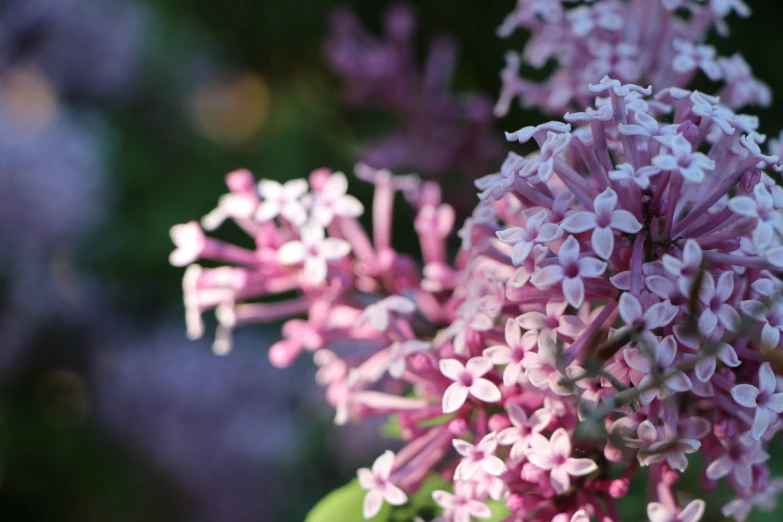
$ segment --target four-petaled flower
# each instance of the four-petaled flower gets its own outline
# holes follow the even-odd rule
[[[624,358],[629,367],[645,376],[638,382],[637,387],[646,390],[640,394],[641,403],[648,404],[655,398],[665,399],[674,392],[682,392],[690,390],[693,385],[685,373],[680,370],[671,367],[677,352],[677,344],[673,336],[667,336],[660,342],[653,336],[648,336],[642,340],[640,348],[627,348],[624,352]],[[659,386],[653,386],[656,379],[664,380]],[[661,375],[655,375],[656,371]]]
[[[436,490],[432,492],[432,497],[436,504],[443,509],[445,519],[455,522],[470,522],[471,517],[480,519],[489,518],[492,514],[492,509],[484,503],[474,498],[474,488],[471,483],[463,482],[457,482],[455,486],[455,492],[454,494],[441,490]]]
[[[672,63],[673,68],[676,72],[683,73],[687,73],[699,68],[713,81],[721,80],[722,72],[720,67],[716,61],[716,51],[714,47],[706,45],[696,45],[685,40],[676,39],[673,43],[673,47],[677,54]]]
[[[513,245],[511,258],[514,265],[520,265],[529,255],[536,244],[545,243],[559,239],[563,234],[563,230],[557,225],[548,221],[546,212],[542,210],[527,221],[525,227],[514,227],[500,231],[496,233],[497,237],[504,243]]]
[[[442,403],[444,413],[450,413],[456,411],[465,403],[469,394],[479,400],[490,403],[499,401],[502,395],[496,384],[482,377],[494,368],[492,363],[487,357],[473,357],[464,365],[456,359],[445,359],[440,361],[439,365],[441,373],[446,377],[454,381],[444,392]]]
[[[656,167],[664,171],[669,171],[678,172],[686,180],[693,183],[701,183],[705,176],[704,171],[710,171],[715,169],[716,163],[701,152],[693,152],[693,148],[690,142],[680,134],[672,136],[665,136],[657,137],[656,140],[666,146],[669,150],[669,154],[661,154],[652,158],[652,164]]]
[[[594,200],[594,212],[582,211],[576,212],[568,216],[561,224],[562,228],[568,232],[576,234],[593,230],[591,241],[593,249],[597,255],[603,259],[609,259],[614,251],[614,230],[630,234],[634,234],[640,231],[642,226],[630,212],[616,208],[618,200],[617,195],[612,189],[608,188]]]
[[[584,279],[598,277],[606,271],[607,264],[592,257],[585,257],[579,258],[580,249],[579,244],[574,236],[571,236],[562,244],[558,253],[559,264],[544,267],[531,278],[531,283],[538,288],[547,289],[561,282],[563,295],[573,307],[578,308],[582,305],[585,295]]]
[[[331,223],[335,216],[354,218],[359,217],[364,211],[363,205],[353,196],[347,194],[348,182],[343,172],[337,172],[328,177],[320,191],[314,192],[312,196],[311,209],[311,217],[315,223],[323,227],[327,227]]]
[[[684,245],[681,260],[669,254],[664,254],[661,260],[664,269],[672,275],[678,277],[678,287],[681,293],[686,296],[690,294],[690,286],[700,271],[703,257],[701,248],[696,240],[690,239]]]
[[[716,285],[713,275],[708,272],[704,273],[699,291],[699,299],[704,307],[698,321],[698,328],[701,333],[707,335],[715,329],[719,322],[726,329],[733,332],[738,330],[740,319],[739,315],[735,308],[727,303],[734,290],[734,275],[732,271],[726,271],[721,274]]]
[[[506,404],[506,410],[512,426],[504,429],[498,433],[497,439],[499,444],[505,446],[511,446],[509,457],[512,462],[519,462],[524,458],[529,446],[529,439],[532,434],[541,432],[548,426],[552,418],[552,413],[544,408],[540,408],[535,411],[529,417],[523,407],[515,403],[510,402]]]
[[[751,436],[758,441],[763,436],[770,424],[783,410],[783,393],[776,393],[776,379],[769,363],[761,363],[758,376],[759,383],[758,387],[748,384],[740,384],[733,387],[730,392],[735,401],[742,406],[755,410],[755,414],[751,428]]]
[[[455,476],[458,480],[470,480],[481,468],[490,475],[497,476],[501,475],[507,471],[507,467],[501,459],[494,455],[497,449],[498,443],[497,436],[494,432],[488,434],[475,446],[468,442],[461,439],[454,439],[452,442],[455,449],[463,458],[458,465],[454,472]]]
[[[343,259],[351,250],[351,245],[347,241],[337,238],[326,238],[324,229],[319,226],[303,226],[300,230],[301,239],[287,242],[278,250],[278,260],[285,265],[304,264],[304,273],[311,284],[318,285],[324,282],[327,276],[328,262]]]
[[[371,470],[367,468],[362,468],[357,471],[358,480],[361,487],[368,490],[363,503],[363,514],[365,519],[370,519],[380,512],[384,500],[392,505],[401,505],[407,502],[407,495],[390,481],[390,477],[396,455],[391,451],[387,451],[375,460]]]
[[[687,468],[688,462],[686,455],[696,452],[702,446],[700,441],[711,429],[710,423],[706,419],[695,417],[680,420],[673,433],[668,433],[663,426],[656,428],[650,420],[643,421],[638,427],[639,442],[641,446],[638,456],[639,464],[646,466],[665,460],[672,469],[682,472]]]
[[[523,336],[520,326],[512,319],[508,319],[505,328],[505,335],[506,345],[496,345],[489,347],[482,352],[494,365],[506,365],[503,375],[503,382],[505,386],[513,386],[517,383],[527,364],[531,363],[535,358],[531,351],[536,346],[538,335],[534,332],[527,331]]]
[[[618,309],[620,315],[626,326],[620,332],[624,331],[627,328],[633,327],[639,330],[638,334],[649,340],[652,336],[651,332],[657,328],[665,326],[671,323],[677,315],[678,309],[668,301],[658,302],[652,305],[644,312],[642,306],[638,299],[629,292],[625,292],[620,296]]]
[[[272,180],[263,180],[258,183],[259,192],[263,199],[256,210],[255,219],[260,222],[265,222],[279,216],[284,218],[295,226],[303,226],[307,219],[307,212],[301,200],[308,190],[308,183],[302,179],[295,179],[282,184]]]
[[[740,303],[741,309],[748,315],[762,323],[762,328],[760,334],[761,348],[774,349],[780,344],[781,332],[783,332],[783,304],[779,299],[769,304],[756,300],[747,300]]]
[[[637,186],[643,190],[649,189],[650,183],[650,178],[661,173],[659,168],[649,165],[643,166],[636,170],[631,164],[625,163],[617,166],[615,170],[609,172],[609,178],[616,181],[625,180],[634,182]]]
[[[752,237],[754,246],[758,249],[766,249],[773,241],[775,232],[783,235],[783,216],[774,206],[773,198],[763,183],[756,183],[753,192],[753,197],[745,196],[737,196],[729,200],[728,205],[730,210],[738,215],[752,218],[756,220],[756,225]]]
[[[566,301],[551,299],[546,303],[545,312],[535,311],[526,312],[516,318],[516,322],[525,330],[538,332],[538,346],[542,346],[555,343],[557,334],[560,334],[568,338],[575,339],[583,332],[585,325],[581,318],[575,315],[565,315],[564,313],[568,305]]]
[[[567,491],[570,486],[570,477],[579,477],[587,475],[599,469],[595,462],[587,458],[574,458],[570,457],[572,449],[571,441],[568,432],[562,428],[558,428],[552,435],[549,440],[537,433],[530,437],[530,448],[527,454],[528,460],[540,469],[550,471],[550,482],[556,493],[561,494]]]
[[[711,480],[717,480],[729,475],[743,488],[748,488],[752,487],[753,476],[752,467],[757,464],[761,464],[769,459],[770,455],[761,449],[759,442],[740,437],[740,439],[720,440],[726,451],[722,454],[707,467],[706,476]]]

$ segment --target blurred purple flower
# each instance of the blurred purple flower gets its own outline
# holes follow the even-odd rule
[[[4,68],[22,63],[32,63],[42,68],[62,93],[101,98],[124,96],[132,86],[139,64],[148,21],[147,9],[139,2],[128,0],[7,0],[0,15],[0,67]]]
[[[345,98],[350,105],[363,108],[376,108],[389,112],[398,119],[398,126],[391,134],[363,146],[360,155],[364,161],[375,167],[394,169],[413,169],[425,175],[438,176],[457,170],[473,178],[494,171],[505,149],[492,129],[492,99],[474,92],[452,93],[452,80],[458,53],[457,44],[452,38],[440,36],[431,43],[424,66],[417,64],[415,56],[415,16],[408,7],[397,5],[387,11],[384,36],[378,38],[364,29],[353,12],[343,8],[334,14],[330,36],[326,44],[326,53],[330,66],[341,79]]]
[[[200,347],[181,339],[180,327],[176,325],[169,328],[163,327],[150,336],[133,338],[116,350],[99,355],[94,369],[98,417],[105,428],[136,447],[175,479],[188,495],[188,520],[192,522],[246,521],[271,520],[280,501],[286,494],[284,482],[275,478],[301,432],[297,418],[302,416],[300,406],[308,388],[301,386],[301,380],[274,370],[260,352],[234,352],[231,357],[216,357],[205,343]],[[272,342],[257,336],[244,342],[262,345]]]

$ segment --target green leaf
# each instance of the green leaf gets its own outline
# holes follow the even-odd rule
[[[387,421],[381,428],[381,434],[386,437],[391,438],[395,438],[397,439],[402,438],[402,430],[399,423],[399,418],[397,414],[392,414],[394,415],[390,415]]]
[[[512,514],[510,510],[506,507],[506,503],[502,501],[494,501],[490,500],[486,502],[488,506],[492,509],[492,514],[488,519],[482,519],[486,522],[498,522],[508,517]]]
[[[432,497],[432,491],[439,490],[451,491],[451,484],[442,479],[439,474],[431,474],[425,481],[417,492],[410,497],[407,504],[394,509],[391,520],[394,522],[409,522],[418,515],[434,513],[440,509],[435,503]]]
[[[362,510],[363,501],[367,491],[362,489],[356,479],[346,485],[328,494],[314,507],[306,517],[305,522],[360,522],[364,521]],[[379,513],[369,521],[373,522],[389,522],[392,510],[391,506],[385,503]]]

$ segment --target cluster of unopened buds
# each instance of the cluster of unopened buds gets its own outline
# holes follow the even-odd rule
[[[189,335],[202,335],[201,313],[215,308],[219,325],[214,349],[226,354],[235,326],[307,314],[284,323],[283,338],[269,350],[273,365],[288,366],[303,351],[311,352],[339,425],[373,416],[394,417],[406,445],[396,453],[388,451],[357,475],[365,490],[364,516],[371,519],[385,503],[401,505],[433,474],[441,474],[453,488],[432,493],[445,521],[465,522],[492,516],[492,506],[505,503],[506,521],[620,522],[615,501],[627,495],[631,480],[647,467],[649,519],[653,522],[698,522],[705,515],[705,501],[680,497],[676,488],[692,454],[700,454],[703,490],[724,482],[735,492],[720,508],[724,515],[743,522],[754,507],[769,508],[783,489],[783,479],[770,478],[766,444],[783,426],[783,359],[779,356],[783,321],[783,191],[768,173],[780,171],[778,156],[764,154],[756,118],[734,112],[717,98],[672,83],[659,91],[605,76],[572,95],[571,105],[590,97],[589,106],[555,121],[506,134],[508,141],[537,146],[527,156],[511,152],[499,171],[476,181],[480,203],[457,233],[462,245],[455,255],[448,247],[456,217],[436,184],[359,165],[356,176],[375,185],[371,235],[358,222],[364,207],[348,194],[345,175],[317,169],[307,180],[256,182],[247,170],[228,174],[229,192],[205,219],[172,228],[174,265],[189,265],[183,282]],[[602,20],[614,9],[691,9],[690,23],[704,22],[706,6],[693,1],[592,2],[580,16],[605,22],[598,33],[622,30]],[[400,191],[413,209],[422,262],[392,247],[393,202]],[[249,249],[223,243],[204,234],[230,218],[253,238]],[[515,21],[532,9],[538,21],[562,20],[560,1],[521,1]],[[192,264],[200,258],[225,264],[212,269]],[[710,10],[744,3],[711,1]],[[564,18],[578,25],[571,10]]]

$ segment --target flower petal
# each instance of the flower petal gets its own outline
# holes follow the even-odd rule
[[[588,458],[569,458],[564,465],[569,475],[574,476],[583,476],[591,473],[598,469],[597,463]]]
[[[642,309],[638,299],[631,294],[626,292],[620,296],[618,309],[621,316],[626,325],[630,325],[636,321],[642,318]]]
[[[650,522],[671,522],[675,517],[674,515],[667,507],[660,503],[656,502],[650,502],[647,507],[647,512]]]
[[[570,438],[566,430],[562,428],[558,428],[552,435],[550,439],[550,450],[553,456],[569,457],[572,449]]]
[[[737,196],[729,200],[728,205],[729,209],[736,214],[749,217],[758,217],[756,202],[752,198],[745,196]]]
[[[558,265],[552,265],[544,267],[533,275],[530,281],[535,287],[544,290],[548,289],[564,279],[563,268]]]
[[[466,363],[465,370],[474,377],[480,377],[484,375],[490,371],[493,366],[492,361],[485,357],[473,357]]]
[[[481,463],[481,467],[489,474],[495,476],[499,476],[506,472],[507,468],[504,462],[499,458],[491,455],[484,458]]]
[[[365,519],[371,519],[380,512],[383,504],[383,498],[384,496],[382,491],[376,489],[372,489],[366,495],[363,502],[363,515]]]
[[[550,483],[557,494],[562,494],[566,492],[570,486],[570,478],[564,466],[560,466],[552,469],[550,473]]]
[[[510,363],[512,359],[512,351],[507,347],[503,345],[496,345],[488,348],[483,351],[483,356],[491,361],[494,365],[502,365]]]
[[[455,359],[444,359],[439,362],[439,368],[441,373],[448,378],[452,380],[457,381],[465,370],[465,368],[461,362]]]
[[[539,330],[546,327],[548,320],[547,316],[543,313],[538,311],[531,311],[520,315],[515,319],[518,325],[527,330]]]
[[[502,396],[500,391],[496,385],[490,381],[482,378],[479,378],[474,380],[473,384],[469,387],[470,394],[482,401],[490,403],[501,401]]]
[[[408,500],[407,496],[401,489],[396,486],[392,484],[387,484],[385,490],[384,494],[384,498],[389,504],[397,506],[405,504]]]
[[[375,477],[371,471],[367,468],[361,468],[357,470],[358,482],[363,489],[369,490],[373,488],[375,483],[374,482]]]
[[[375,476],[385,478],[389,477],[394,464],[395,456],[393,452],[388,450],[376,459],[372,467],[372,472]]]
[[[594,258],[587,257],[579,260],[578,262],[579,268],[579,273],[580,277],[588,278],[599,277],[606,271],[607,264]],[[597,232],[600,229],[596,229]]]
[[[304,260],[306,253],[306,246],[300,241],[291,241],[286,243],[278,250],[277,255],[279,261],[285,265],[291,265],[300,263]]]
[[[623,210],[615,210],[612,214],[610,225],[614,229],[623,232],[633,234],[638,232],[642,229],[642,225],[638,221],[630,212]]]
[[[564,241],[558,252],[558,259],[563,266],[577,262],[580,251],[579,243],[574,236],[569,236],[569,238]]]
[[[466,401],[468,394],[468,388],[461,384],[455,382],[446,389],[443,396],[442,405],[444,413],[451,413],[458,410]]]
[[[562,289],[564,296],[571,306],[578,309],[583,303],[585,294],[583,281],[579,276],[574,278],[565,278],[562,283]]]
[[[747,384],[741,384],[733,387],[730,392],[735,401],[742,406],[755,409],[757,407],[756,400],[759,394],[759,390],[754,386]]]
[[[698,499],[692,501],[681,510],[678,517],[681,522],[696,522],[700,521],[704,513],[706,506],[705,501]]]
[[[776,380],[775,375],[771,368],[771,366],[767,361],[760,366],[759,373],[759,384],[758,388],[760,392],[770,394],[774,392],[776,387]]]
[[[570,233],[581,233],[596,227],[596,218],[594,213],[583,211],[578,212],[575,212],[566,217],[561,224],[562,229],[563,229]]]
[[[734,463],[728,455],[722,455],[709,465],[706,470],[706,476],[711,480],[718,480],[724,477],[730,473],[734,467]]]

